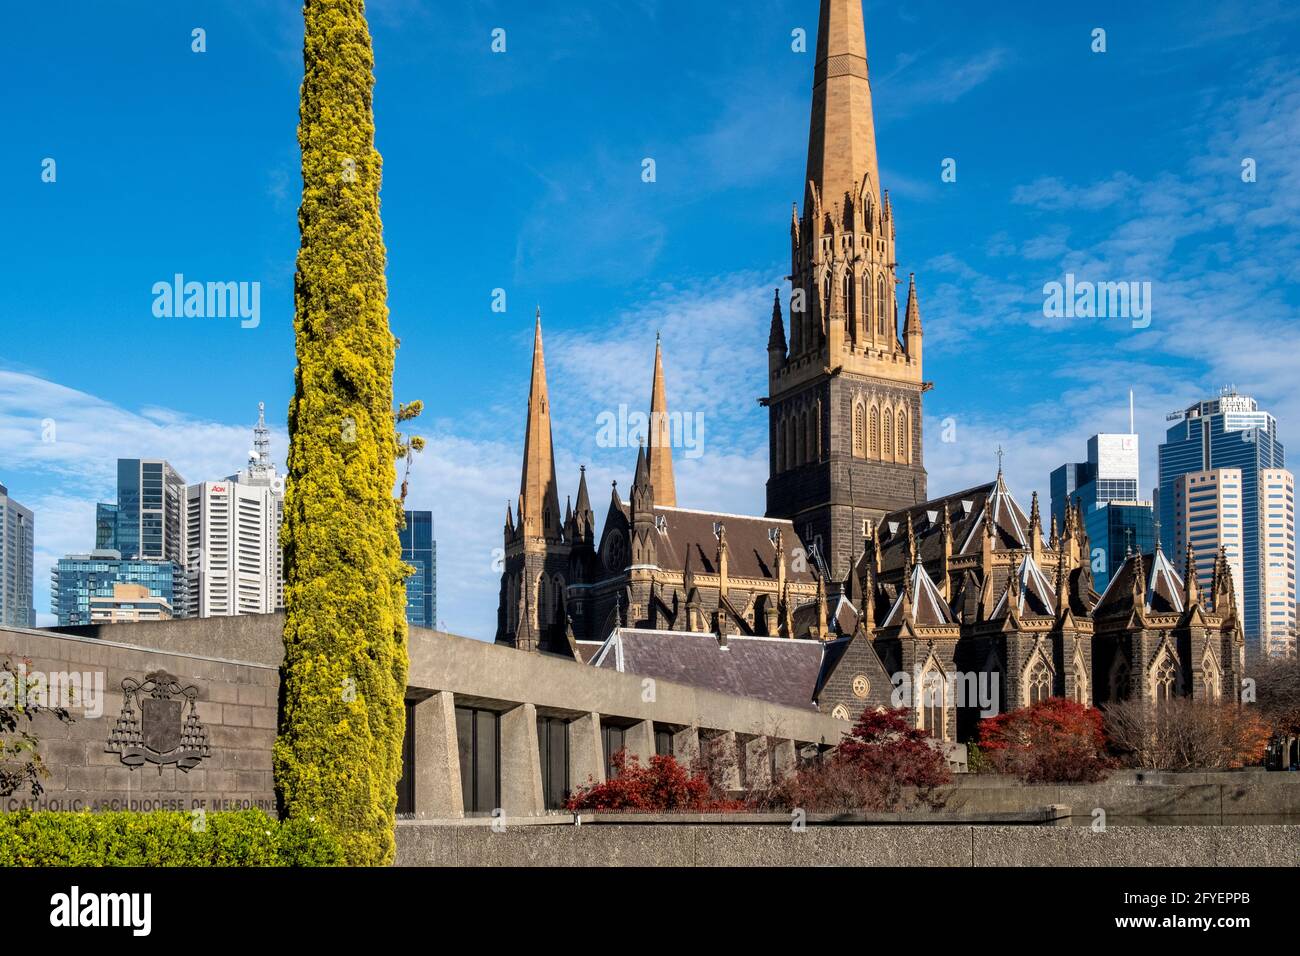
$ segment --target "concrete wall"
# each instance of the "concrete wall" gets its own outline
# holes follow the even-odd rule
[[[500,833],[482,825],[443,826],[419,823],[399,823],[397,830],[397,866],[958,866],[969,867],[1042,866],[1296,866],[1300,858],[1300,826],[1215,827],[1205,826],[1113,827],[1098,833],[1085,826],[810,826],[799,832],[786,825],[709,824],[697,825],[508,825]]]
[[[271,768],[271,752],[276,730],[278,671],[273,665],[188,653],[173,653],[55,632],[0,629],[0,659],[29,673],[78,673],[103,690],[97,707],[92,693],[79,691],[70,710],[75,721],[69,725],[43,714],[33,729],[40,741],[40,753],[51,775],[42,782],[46,792],[34,801],[27,790],[0,799],[0,812],[28,806],[52,809],[223,809],[249,807],[275,809]],[[123,678],[142,681],[149,672],[165,669],[183,684],[198,688],[197,713],[208,734],[210,754],[189,771],[147,763],[133,769],[105,749],[123,706]],[[166,628],[163,624],[113,625],[124,630]]]
[[[61,808],[161,807],[186,809],[246,804],[273,809],[271,750],[276,732],[282,614],[77,627],[55,630],[0,629],[0,660],[31,659],[31,670],[99,673],[104,691],[101,717],[81,716],[70,727],[43,715],[36,730],[51,773],[42,805]],[[646,760],[653,755],[655,729],[671,731],[679,754],[693,751],[701,734],[753,741],[767,736],[790,766],[798,745],[834,746],[848,725],[813,710],[791,708],[607,670],[424,629],[411,628],[408,700],[413,702],[414,816],[427,819],[463,815],[454,708],[464,704],[500,713],[500,809],[513,816],[544,814],[536,718],[561,717],[568,722],[571,787],[605,779],[601,727],[605,721],[627,728],[628,749]],[[208,730],[211,754],[187,773],[147,763],[132,770],[105,749],[123,705],[123,678],[142,680],[154,670],[165,670],[197,690],[199,717]],[[753,755],[755,779],[762,779],[766,749],[750,745],[739,752]],[[0,800],[0,809],[18,808],[22,799]]]

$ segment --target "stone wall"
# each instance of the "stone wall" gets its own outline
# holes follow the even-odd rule
[[[48,691],[53,675],[77,675],[81,686],[69,707],[73,723],[62,723],[50,715],[41,715],[33,729],[40,741],[39,750],[51,775],[42,782],[46,793],[35,799],[26,790],[0,799],[0,812],[28,806],[58,810],[179,809],[275,808],[270,755],[276,732],[278,668],[270,664],[135,646],[65,633],[0,629],[0,660],[32,677],[40,676]],[[196,714],[207,734],[208,753],[186,772],[173,763],[126,765],[122,754],[106,751],[124,705],[123,680],[142,682],[153,671],[168,671],[183,688],[194,687]],[[174,707],[160,709],[146,730],[173,728],[177,740],[191,707],[183,695]],[[168,629],[157,624],[116,626],[136,633],[164,635]],[[131,704],[138,717],[141,713],[139,699]]]
[[[1042,866],[1296,866],[1300,858],[1300,825],[1237,827],[1190,826],[1112,827],[1101,833],[1077,826],[811,826],[796,832],[788,825],[711,824],[680,825],[596,824],[509,825],[500,833],[485,825],[439,825],[414,822],[397,825],[397,866],[854,866],[956,866],[969,867]]]

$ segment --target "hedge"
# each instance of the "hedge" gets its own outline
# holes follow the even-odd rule
[[[209,812],[202,818],[176,811],[132,812],[63,812],[22,810],[0,815],[0,866],[134,866],[163,867],[249,866],[340,866],[343,856],[341,848],[322,823],[300,818],[278,822],[259,810]]]

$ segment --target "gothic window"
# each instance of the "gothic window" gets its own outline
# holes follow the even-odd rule
[[[557,575],[553,580],[553,621],[562,623],[564,621],[565,597],[565,584],[563,578]]]
[[[940,672],[933,667],[924,673],[921,680],[919,705],[918,709],[921,720],[921,729],[925,730],[936,739],[946,739],[946,705],[944,681]]]
[[[861,458],[865,456],[865,431],[864,414],[862,405],[855,403],[853,411],[852,432],[852,452],[855,457]]]
[[[877,292],[876,309],[878,325],[878,333],[883,336],[888,335],[886,311],[886,303],[885,280],[882,275],[878,280],[877,287]]]
[[[891,460],[893,456],[893,417],[892,413],[889,409],[885,409],[883,416],[883,430],[882,453],[881,457],[887,460]]]
[[[1036,655],[1026,672],[1025,683],[1025,704],[1032,704],[1046,700],[1052,696],[1052,673],[1040,655]]]
[[[1087,675],[1081,659],[1076,651],[1074,666],[1074,701],[1086,706],[1088,702],[1088,688]]]
[[[792,468],[799,466],[799,440],[798,425],[800,417],[797,411],[792,415],[788,425],[788,434],[787,467]]]
[[[1173,699],[1176,694],[1177,686],[1177,667],[1171,655],[1165,653],[1160,658],[1152,672],[1152,696],[1157,703],[1162,703]]]
[[[1220,677],[1218,667],[1212,655],[1208,651],[1202,663],[1202,685],[1204,699],[1211,702],[1219,700],[1221,694]]]
[[[817,438],[813,413],[809,410],[805,410],[803,425],[805,431],[806,449],[804,461],[812,463],[817,460]]]
[[[545,575],[538,577],[537,586],[536,617],[536,623],[539,628],[550,621],[548,597],[548,592]]]
[[[870,411],[869,432],[869,457],[874,459],[880,457],[880,451],[879,447],[880,437],[880,431],[879,412],[878,408],[873,405]]]
[[[897,418],[896,445],[896,459],[900,462],[905,462],[909,459],[910,443],[910,434],[907,423],[907,417],[905,411],[899,410]]]
[[[787,445],[785,438],[786,421],[784,417],[777,423],[775,440],[776,450],[776,469],[778,473],[782,472],[786,470],[786,459]]]
[[[1120,701],[1127,699],[1129,695],[1130,671],[1130,666],[1122,654],[1117,654],[1110,671],[1110,689],[1109,700]]]

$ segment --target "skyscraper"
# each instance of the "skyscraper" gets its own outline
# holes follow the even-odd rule
[[[1086,461],[1060,465],[1050,476],[1052,527],[1064,529],[1068,507],[1077,498],[1083,511],[1086,532],[1093,552],[1090,558],[1096,588],[1103,592],[1112,576],[1131,553],[1149,553],[1154,547],[1153,511],[1150,502],[1138,500],[1139,472],[1139,443],[1137,433],[1100,433],[1089,438]]]
[[[433,629],[436,625],[436,542],[433,535],[433,519],[430,511],[409,511],[405,511],[405,525],[400,533],[402,560],[416,570],[406,581],[407,608],[406,613],[408,624]]]
[[[1175,483],[1180,475],[1224,469],[1238,469],[1241,475],[1242,587],[1240,599],[1248,654],[1258,653],[1261,648],[1262,612],[1267,603],[1263,570],[1266,531],[1261,520],[1260,476],[1264,470],[1285,468],[1284,448],[1277,438],[1276,419],[1258,407],[1256,400],[1228,388],[1216,398],[1197,402],[1175,415],[1181,420],[1167,429],[1166,440],[1159,448],[1161,538],[1166,548],[1173,548],[1176,522],[1175,507]]]
[[[34,517],[32,512],[9,496],[6,486],[0,483],[0,624],[21,627],[35,627],[35,615],[33,598],[34,584]]]
[[[125,559],[170,560],[184,567],[185,481],[167,461],[159,459],[117,459],[117,500],[115,504],[98,504],[96,515],[96,548],[117,550]]]
[[[60,559],[51,572],[51,610],[60,626],[92,624],[92,604],[115,599],[115,586],[123,584],[138,585],[146,589],[150,595],[161,600],[173,613],[185,600],[185,574],[182,566],[169,560],[124,559],[118,551],[110,549],[98,549],[88,554],[73,554]]]
[[[1191,546],[1199,587],[1208,592],[1212,584],[1216,564],[1221,553],[1226,561],[1235,590],[1239,595],[1243,590],[1242,476],[1240,469],[1226,468],[1182,474],[1175,479],[1172,498],[1174,553],[1182,557]]]
[[[770,454],[766,515],[790,519],[805,545],[814,546],[834,581],[844,580],[853,555],[861,552],[864,522],[927,499],[927,477],[922,458],[922,397],[928,387],[922,376],[922,328],[915,279],[909,279],[901,333],[898,308],[894,210],[879,178],[862,4],[857,0],[822,0],[814,72],[802,216],[795,212],[790,223],[792,256],[788,343],[778,291],[773,307],[768,344],[770,391],[762,403],[768,407]]]
[[[1265,469],[1260,473],[1261,577],[1263,604],[1261,612],[1261,642],[1263,651],[1271,656],[1284,656],[1296,653],[1297,612],[1295,512],[1295,483],[1293,474],[1285,469]]]
[[[283,478],[277,474],[269,454],[269,435],[264,416],[264,404],[259,403],[259,417],[247,467],[225,480],[200,482],[187,487],[186,548],[188,591],[187,616],[204,617],[270,613],[283,606],[283,558],[278,536],[283,513]]]

